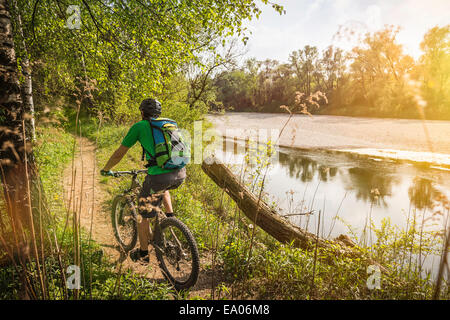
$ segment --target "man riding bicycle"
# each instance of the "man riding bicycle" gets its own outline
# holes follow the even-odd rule
[[[149,161],[148,172],[139,195],[139,213],[142,219],[137,224],[138,228],[139,248],[137,248],[130,253],[131,260],[149,263],[148,248],[151,235],[150,230],[149,219],[155,217],[162,201],[168,217],[173,216],[173,211],[170,194],[168,190],[177,188],[182,184],[186,177],[186,171],[184,167],[180,169],[165,169],[158,166],[152,160],[156,156],[154,139],[152,129],[150,125],[151,120],[159,117],[161,113],[161,103],[155,99],[144,99],[139,107],[143,120],[136,123],[131,127],[117,150],[112,155],[104,167],[101,171],[102,175],[109,176],[113,175],[112,168],[120,162],[129,149],[138,141],[139,141],[145,151],[147,161]]]

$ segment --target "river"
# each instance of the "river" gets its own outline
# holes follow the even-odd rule
[[[299,116],[284,129],[267,172],[264,190],[269,203],[276,206],[280,213],[296,225],[315,233],[317,229],[319,212],[322,222],[318,233],[325,238],[332,238],[342,234],[348,234],[368,245],[377,240],[369,221],[373,221],[373,228],[379,228],[384,220],[389,219],[390,223],[400,229],[407,229],[414,218],[418,227],[432,231],[442,230],[447,222],[448,210],[444,206],[446,199],[450,199],[450,122],[437,121],[422,122],[415,120],[371,119],[324,116],[303,117]],[[246,113],[234,113],[210,118],[219,134],[228,137],[216,153],[239,174],[244,157],[246,136],[264,136],[263,142],[268,140],[273,130],[272,141],[276,141],[283,126],[282,122],[287,120],[288,116]],[[438,260],[430,259],[423,264],[435,270]],[[291,139],[287,133],[296,131],[302,138]]]

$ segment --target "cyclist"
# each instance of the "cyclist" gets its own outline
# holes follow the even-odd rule
[[[138,198],[139,202],[138,210],[141,217],[137,223],[138,229],[139,246],[129,254],[133,261],[139,261],[145,263],[149,263],[148,247],[151,237],[150,232],[149,219],[155,217],[162,201],[167,216],[173,216],[173,211],[169,189],[174,189],[180,186],[186,178],[186,172],[185,168],[179,169],[164,169],[150,163],[149,169]],[[161,115],[161,103],[155,99],[144,99],[140,105],[140,109],[143,120],[136,123],[131,127],[117,150],[112,155],[104,167],[101,171],[101,175],[108,176],[114,175],[111,170],[116,164],[118,164],[130,148],[138,141],[142,146],[150,155],[147,154],[147,161],[155,156],[155,148],[150,125],[148,119],[157,118]]]

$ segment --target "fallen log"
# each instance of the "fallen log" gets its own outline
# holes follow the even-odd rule
[[[228,168],[215,157],[209,157],[203,161],[202,166],[203,171],[236,202],[239,208],[252,222],[277,240],[283,243],[293,243],[294,246],[304,249],[311,249],[316,247],[333,250],[348,256],[358,256],[359,253],[355,246],[347,241],[341,241],[349,237],[342,235],[334,240],[335,241],[323,239],[294,225],[280,215],[263,201],[250,192],[246,186],[239,181],[229,168]]]

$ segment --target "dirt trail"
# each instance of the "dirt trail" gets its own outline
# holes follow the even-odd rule
[[[127,256],[121,254],[113,233],[110,215],[110,209],[107,202],[112,196],[107,193],[101,185],[98,166],[96,164],[96,159],[95,154],[96,148],[95,144],[86,138],[77,138],[78,144],[74,162],[68,166],[64,172],[64,180],[66,205],[70,205],[70,210],[80,212],[80,224],[87,233],[92,229],[92,238],[102,247],[103,253],[112,261],[116,263],[118,271],[122,262],[122,273],[128,269],[147,277],[151,281],[161,282],[165,280],[159,268],[153,247],[149,245],[150,263],[147,267],[134,262]],[[190,296],[195,297],[209,298],[211,290],[211,271],[204,270],[201,262],[201,269],[198,281],[194,288],[191,289]],[[201,261],[206,262],[207,258],[202,256]]]

